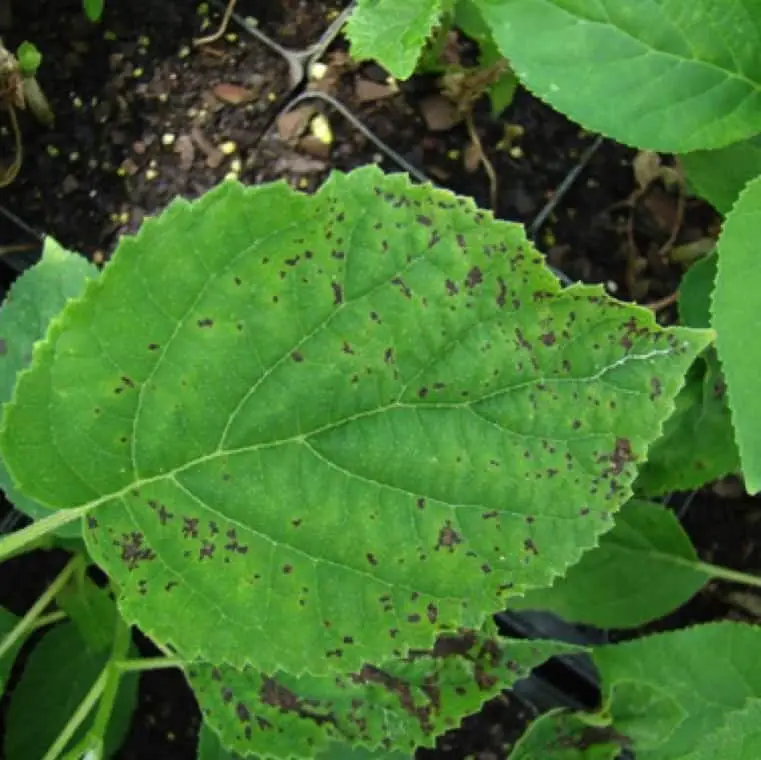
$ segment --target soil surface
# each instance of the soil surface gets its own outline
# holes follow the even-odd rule
[[[329,46],[316,80],[294,83],[286,60],[234,23],[221,40],[198,50],[192,38],[214,31],[220,8],[213,4],[211,18],[198,14],[197,3],[180,0],[107,0],[104,22],[94,26],[82,19],[80,0],[28,0],[15,3],[12,28],[2,31],[9,50],[25,39],[34,40],[45,56],[39,79],[57,115],[55,127],[47,129],[22,115],[25,160],[18,180],[0,194],[0,204],[28,225],[99,261],[111,255],[121,235],[136,230],[146,215],[156,215],[174,196],[197,197],[231,172],[250,184],[282,177],[303,190],[314,191],[332,168],[347,169],[373,161],[392,171],[404,168],[362,132],[363,125],[429,179],[489,207],[492,186],[474,148],[470,126],[442,103],[440,79],[430,73],[398,85],[374,64],[351,62],[341,38]],[[686,197],[673,181],[674,163],[667,157],[647,156],[603,140],[569,191],[558,196],[559,189],[597,140],[520,89],[504,116],[495,120],[484,97],[475,104],[472,124],[497,178],[497,216],[530,225],[557,199],[557,203],[536,230],[536,241],[553,265],[573,279],[602,283],[617,296],[645,303],[661,302],[658,316],[666,322],[674,318],[673,293],[692,251],[717,235],[718,218],[708,206]],[[193,759],[200,714],[180,673],[167,671],[142,675],[139,707],[119,758]],[[761,548],[755,539],[761,514],[760,501],[740,496],[729,482],[694,496],[683,520],[704,559],[755,573],[761,566]],[[530,716],[526,705],[511,697],[497,699],[440,740],[437,750],[418,753],[424,758],[503,758]],[[257,28],[285,47],[298,51],[315,44],[347,2],[238,0],[237,14],[258,20]],[[61,567],[61,553],[39,552],[0,565],[0,603],[22,613]],[[662,630],[694,622],[725,618],[760,619],[758,598],[728,584],[713,584],[681,610],[651,628]],[[0,233],[7,244],[30,242],[29,232],[0,217]],[[466,64],[472,52],[466,41],[453,40],[451,54]],[[322,98],[321,93],[346,105],[351,119]],[[296,94],[304,98],[293,110],[283,110]],[[314,128],[316,115],[324,117],[321,133]],[[322,141],[326,125],[332,141]]]

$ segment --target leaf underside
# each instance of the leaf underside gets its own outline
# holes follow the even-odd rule
[[[511,594],[550,583],[612,526],[611,515],[629,497],[637,466],[671,410],[686,369],[711,337],[704,332],[658,327],[650,311],[613,301],[597,286],[562,289],[517,226],[494,220],[467,200],[371,168],[334,176],[311,198],[279,183],[253,188],[227,182],[192,204],[177,200],[160,218],[148,221],[137,237],[125,239],[101,277],[54,322],[6,411],[1,443],[9,468],[25,493],[52,508],[89,508],[84,531],[90,553],[121,588],[120,609],[127,619],[186,658],[295,674],[352,671],[431,645],[439,632],[478,625]]]

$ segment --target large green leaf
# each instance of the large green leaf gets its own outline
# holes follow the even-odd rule
[[[281,758],[312,758],[339,742],[392,752],[406,751],[408,758],[418,746],[433,746],[436,736],[458,725],[463,716],[476,712],[483,703],[529,674],[530,670],[552,656],[580,651],[574,646],[552,641],[499,640],[482,634],[468,633],[440,638],[433,650],[416,652],[408,659],[389,662],[381,668],[366,665],[358,672],[338,677],[334,675],[293,677],[280,673],[269,677],[251,668],[237,670],[229,667],[193,666],[187,673],[207,722],[219,734],[224,745],[242,754]]]
[[[761,756],[761,699],[749,699],[744,709],[731,712],[720,730],[710,735],[693,754],[684,760],[714,760],[719,757],[723,760],[758,760]]]
[[[707,200],[719,211],[724,214],[728,213],[747,183],[761,173],[761,135],[756,135],[750,138],[716,150],[691,152],[680,157],[688,180],[695,192]]]
[[[761,18],[757,0],[648,0],[479,0],[479,5],[503,54],[509,59],[519,79],[539,97],[586,128],[643,149],[667,152],[682,152],[723,147],[761,132],[761,58],[757,55]]]
[[[709,349],[704,355],[698,358],[688,374],[686,383],[677,396],[675,413],[665,422],[663,434],[653,445],[635,483],[635,489],[640,495],[659,496],[672,492],[692,490],[740,469],[740,461],[726,397],[726,386],[714,349]]]
[[[727,383],[729,403],[747,489],[753,494],[761,489],[761,398],[758,381],[761,368],[761,309],[758,305],[757,295],[761,288],[761,260],[758,254],[758,235],[761,228],[761,176],[750,183],[726,219],[718,244],[719,253],[718,270],[712,308],[712,323],[717,331],[717,349]]]
[[[610,729],[592,727],[577,714],[561,709],[555,709],[543,714],[532,723],[517,743],[509,756],[509,760],[616,760],[622,747]]]
[[[623,644],[601,647],[592,654],[601,675],[614,727],[631,739],[638,760],[683,760],[699,750],[730,722],[737,720],[733,713],[745,711],[749,699],[761,697],[761,660],[756,655],[761,649],[761,629],[743,624],[720,622],[648,637]]]
[[[413,73],[424,46],[442,15],[445,4],[444,0],[359,0],[346,26],[346,32],[351,44],[351,55],[358,59],[375,59],[397,78],[406,79]]]
[[[606,628],[622,628],[639,626],[670,613],[696,593],[710,578],[698,568],[696,551],[673,513],[659,504],[634,500],[626,504],[617,516],[614,528],[602,537],[599,546],[583,556],[579,563],[571,568],[549,588],[529,591],[525,597],[509,600],[512,609],[539,609],[553,612],[568,620]]]
[[[0,310],[0,404],[11,400],[18,373],[30,364],[33,344],[43,338],[50,322],[61,310],[67,301],[80,295],[88,281],[97,275],[97,269],[84,258],[61,247],[51,238],[46,238],[42,257],[39,263],[23,274],[14,284]],[[11,503],[30,517],[37,519],[49,515],[49,510],[22,494],[15,488],[4,464],[0,460],[0,486]],[[58,529],[57,535],[69,538],[81,536],[81,527],[77,523]]]
[[[27,760],[44,757],[47,750],[67,723],[104,668],[111,654],[109,650],[92,651],[80,636],[76,626],[67,622],[47,631],[31,652],[19,681],[12,693],[6,721],[3,756],[8,760]],[[108,756],[118,748],[126,734],[137,697],[138,678],[129,674],[121,679],[105,739]],[[69,748],[82,739],[91,726],[95,713],[91,713],[72,738]]]
[[[91,555],[116,581],[125,618],[190,659],[253,665],[262,672],[349,671],[415,648],[428,648],[438,633],[464,624],[475,628],[511,594],[550,583],[612,526],[611,513],[627,500],[637,467],[670,411],[686,369],[711,338],[706,332],[660,328],[649,310],[611,300],[597,285],[562,288],[516,225],[495,221],[470,201],[370,167],[335,176],[313,197],[279,183],[247,189],[227,182],[194,203],[178,200],[159,218],[146,223],[138,237],[125,239],[103,275],[54,323],[5,413],[1,443],[11,471],[29,495],[54,508],[90,509],[85,532]]]

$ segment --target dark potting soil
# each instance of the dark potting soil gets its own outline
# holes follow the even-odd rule
[[[155,215],[175,196],[196,197],[234,170],[249,184],[283,177],[299,188],[314,190],[332,168],[349,169],[372,161],[399,170],[358,128],[323,101],[303,101],[304,116],[324,113],[333,135],[332,146],[321,145],[298,120],[275,117],[295,93],[286,62],[239,27],[231,26],[227,37],[202,51],[191,48],[191,38],[214,30],[220,9],[215,6],[207,28],[194,3],[186,0],[108,0],[103,24],[91,26],[82,17],[80,0],[28,0],[14,5],[14,26],[3,35],[10,50],[23,39],[34,40],[46,58],[39,77],[58,117],[50,131],[23,115],[25,162],[17,182],[2,191],[0,202],[28,224],[99,260],[112,252],[121,234],[135,230],[146,215]],[[673,246],[716,235],[717,217],[706,205],[683,199],[657,181],[635,196],[634,151],[605,140],[535,237],[551,263],[574,279],[603,283],[617,296],[649,302],[671,297],[683,268],[668,255]],[[427,126],[424,103],[440,95],[436,76],[419,76],[388,93],[385,73],[375,65],[350,63],[339,39],[324,58],[327,69],[315,86],[344,103],[372,132],[437,183],[489,207],[489,183],[483,168],[472,160],[468,130],[462,122],[436,129]],[[499,182],[497,216],[530,225],[596,138],[520,90],[502,119],[491,119],[486,101],[477,103],[473,122]],[[193,759],[199,711],[180,673],[165,670],[141,676],[139,707],[119,758]],[[753,572],[761,566],[761,551],[754,541],[761,512],[758,500],[734,499],[707,489],[697,494],[684,521],[704,559]],[[481,712],[441,739],[436,751],[420,751],[424,758],[503,758],[530,716],[526,706],[510,695],[489,702]],[[257,18],[258,28],[289,48],[302,49],[314,44],[346,2],[238,0],[237,14]],[[0,603],[22,613],[62,566],[62,554],[38,552],[0,565]],[[729,617],[759,615],[754,601],[727,584],[713,584],[658,628]],[[29,239],[17,228],[0,220],[3,243]],[[666,321],[674,316],[667,307],[661,313]]]

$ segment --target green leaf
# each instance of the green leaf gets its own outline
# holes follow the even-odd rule
[[[542,99],[589,130],[599,132],[625,144],[653,151],[686,153],[694,150],[719,148],[747,138],[761,131],[761,64],[756,52],[761,31],[761,17],[756,4],[739,0],[691,0],[687,14],[683,0],[478,0],[479,6],[501,50],[508,59],[521,82]]]
[[[80,296],[88,280],[97,276],[97,269],[83,258],[62,248],[56,241],[48,237],[45,241],[42,260],[16,280],[0,310],[0,404],[11,400],[18,374],[31,363],[33,343],[43,338],[50,322],[62,309],[68,300]],[[32,518],[39,519],[48,515],[49,511],[34,500],[23,495],[14,485],[4,463],[0,460],[0,487],[14,506]],[[57,531],[58,536],[70,538],[81,537],[81,528],[79,522],[65,526]]]
[[[637,467],[670,411],[687,367],[712,336],[705,332],[657,326],[651,311],[612,300],[597,285],[562,288],[518,226],[497,221],[467,200],[369,167],[334,176],[312,197],[280,183],[250,188],[226,182],[193,204],[179,199],[159,218],[147,222],[138,237],[124,239],[103,275],[56,320],[5,412],[1,444],[10,469],[29,495],[53,508],[89,508],[85,534],[89,551],[120,588],[119,607],[126,619],[185,657],[297,674],[352,670],[411,648],[428,649],[439,631],[478,626],[512,594],[550,583],[611,527],[611,514],[628,499]]]
[[[28,760],[32,758],[42,758],[71,717],[108,662],[110,651],[92,652],[80,636],[77,627],[67,622],[48,630],[32,651],[19,681],[11,695],[6,722],[4,746],[6,760]],[[121,681],[106,735],[107,755],[112,754],[120,745],[126,733],[137,696],[138,678],[129,673]],[[70,749],[85,736],[92,724],[95,713],[91,713],[66,747]]]
[[[104,8],[104,0],[83,0],[83,9],[88,19],[94,22],[99,21],[102,16]]]
[[[518,741],[509,756],[509,760],[616,760],[622,748],[609,729],[592,727],[578,715],[561,709],[555,709],[543,714],[531,723],[528,729]]]
[[[280,673],[270,677],[249,668],[243,670],[209,665],[193,666],[187,674],[206,719],[228,747],[245,755],[255,751],[259,756],[312,758],[340,742],[372,749],[405,751],[408,758],[417,746],[433,746],[436,736],[458,725],[463,716],[476,712],[482,704],[530,673],[532,669],[553,655],[579,652],[579,648],[557,642],[494,639],[475,632],[441,638],[432,651],[416,651],[409,659],[392,661],[379,668],[368,665],[347,676],[290,676]]]
[[[740,470],[740,461],[726,397],[726,385],[714,350],[710,350],[698,358],[688,374],[686,383],[677,397],[675,411],[665,424],[663,434],[653,445],[635,483],[635,489],[639,494],[654,497],[677,491],[691,490]]]
[[[717,348],[728,387],[728,399],[747,489],[751,494],[761,490],[761,436],[757,433],[761,427],[761,396],[758,391],[758,379],[761,368],[761,311],[758,307],[756,295],[761,289],[761,268],[759,264],[757,237],[761,224],[761,176],[749,184],[727,217],[718,244],[719,256],[716,282],[712,307],[712,323],[717,332]]]
[[[711,298],[713,291],[717,272],[718,258],[714,252],[697,260],[685,273],[680,284],[678,305],[680,318],[685,326],[700,328],[710,328],[710,316]]]
[[[27,636],[22,636],[0,659],[0,697],[3,693],[16,657]],[[1,606],[0,608],[0,642],[11,633],[19,621],[21,619]]]
[[[102,651],[111,647],[118,614],[115,602],[108,588],[100,588],[84,574],[74,577],[56,597],[57,604],[67,614],[79,631],[80,635],[92,651]]]
[[[614,727],[631,739],[637,760],[683,760],[702,747],[708,738],[720,731],[732,714],[746,708],[748,699],[761,697],[761,659],[753,655],[761,648],[761,628],[727,621],[702,625],[679,631],[655,635],[618,645],[601,647],[593,652],[593,658],[600,672]]]
[[[31,77],[35,76],[42,62],[42,55],[38,48],[32,43],[28,41],[23,41],[17,49],[16,56],[20,69],[23,75],[27,77]]]
[[[757,760],[761,755],[761,699],[749,699],[744,708],[730,713],[720,730],[705,738],[698,749],[685,760],[714,760],[719,757],[723,760]]]
[[[666,615],[692,597],[710,579],[697,566],[698,558],[690,541],[673,513],[659,504],[634,500],[626,504],[618,515],[613,529],[601,538],[599,547],[587,552],[577,565],[572,566],[564,577],[557,579],[551,588],[530,590],[523,598],[509,600],[511,609],[539,609],[553,612],[569,621],[605,628],[636,627]]]
[[[443,0],[359,0],[346,26],[346,33],[350,42],[352,56],[356,59],[374,59],[398,79],[408,79],[414,71],[424,45],[431,36],[443,13]]]
[[[688,180],[695,192],[708,201],[719,211],[724,214],[729,212],[747,183],[761,173],[761,135],[756,135],[747,139],[719,149],[708,151],[697,151],[680,156],[681,162]]]
[[[345,744],[331,743],[322,751],[311,756],[320,760],[410,760],[410,753],[390,752],[385,750],[374,751],[361,747],[353,747]],[[203,723],[200,730],[197,756],[197,760],[240,760],[242,756],[224,747],[219,737],[207,724]]]

